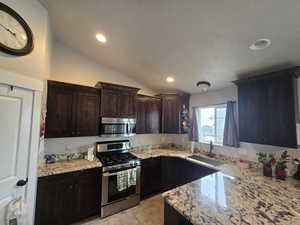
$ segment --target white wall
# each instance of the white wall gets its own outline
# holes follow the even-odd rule
[[[240,148],[234,148],[223,146],[215,146],[215,152],[218,153],[230,156],[232,156],[247,160],[257,161],[256,152],[278,152],[287,148],[273,146],[263,145],[258,144],[246,143],[242,142]],[[190,99],[190,107],[197,106],[205,106],[217,104],[224,103],[231,100],[236,102],[238,99],[237,89],[235,85],[227,88],[215,91],[208,92],[201,94],[192,95]],[[208,151],[209,147],[207,144],[202,144],[198,143],[195,145],[201,148]],[[290,151],[294,151],[290,149]]]
[[[90,86],[94,87],[96,83],[100,81],[107,82],[124,85],[136,87],[141,89],[140,93],[151,95],[157,94],[154,91],[137,82],[123,74],[112,70],[103,65],[99,64],[87,57],[81,54],[77,51],[60,42],[55,40],[53,43],[53,48],[51,62],[51,75],[50,79],[65,82]]]
[[[48,14],[45,8],[36,0],[1,0],[2,3],[6,4],[20,14],[25,20],[31,28],[34,36],[34,49],[32,53],[26,56],[19,57],[8,55],[4,53],[0,52],[0,68],[19,73],[28,76],[35,78],[42,79],[40,80],[49,78],[50,74],[49,69],[50,65],[51,45],[51,35]]]
[[[50,76],[50,66],[51,44],[51,34],[48,14],[45,8],[36,0],[2,0],[0,1],[13,9],[25,19],[25,20],[31,28],[34,36],[34,50],[28,55],[19,57],[13,56],[0,52],[0,68],[8,71],[12,71],[27,76],[41,80],[48,79]],[[27,200],[26,204],[30,209],[27,210],[26,220],[33,221],[32,213],[32,209],[34,209],[34,201],[35,187],[36,185],[34,177],[30,177],[28,185],[30,193],[27,193]],[[36,177],[36,160],[30,160],[29,175],[34,173]],[[34,151],[35,156],[31,159],[35,159],[36,154]]]

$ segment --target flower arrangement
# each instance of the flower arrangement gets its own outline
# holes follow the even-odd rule
[[[273,154],[269,154],[260,152],[258,154],[257,152],[258,160],[259,162],[263,164],[263,172],[264,176],[271,177],[272,177],[272,165],[273,167],[276,163],[276,160]]]
[[[287,164],[290,159],[290,154],[289,156],[287,151],[284,151],[281,155],[277,162],[276,167],[276,178],[279,179],[285,180],[285,179],[287,175],[286,171],[287,167]]]

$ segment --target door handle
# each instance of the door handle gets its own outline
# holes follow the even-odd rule
[[[25,180],[22,179],[17,182],[16,186],[20,187],[25,186],[28,182],[28,178]]]

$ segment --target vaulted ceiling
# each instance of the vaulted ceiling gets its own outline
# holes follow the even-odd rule
[[[236,0],[113,0],[41,0],[49,10],[55,38],[78,50],[83,54],[100,63],[125,74],[142,83],[156,90],[177,89],[193,93],[199,92],[195,84],[200,80],[211,81],[213,89],[217,89],[228,86],[242,74],[252,71],[273,67],[295,65],[300,64],[300,0],[250,0],[244,1]],[[272,42],[270,47],[261,51],[253,51],[248,48],[255,40],[261,38],[269,38]],[[102,32],[107,36],[108,41],[104,46],[95,40],[95,33]],[[165,78],[169,75],[175,77],[176,81],[172,83],[166,83]]]

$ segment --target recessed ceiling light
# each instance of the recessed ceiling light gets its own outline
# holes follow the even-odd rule
[[[248,47],[252,50],[262,50],[270,46],[271,44],[271,40],[269,39],[265,39],[266,38],[262,39],[259,39],[257,40],[251,45]]]
[[[167,77],[166,80],[167,82],[171,83],[175,81],[176,80],[172,77]]]
[[[107,41],[106,37],[102,34],[101,33],[97,33],[96,35],[96,39],[100,42],[102,43],[106,43]]]

